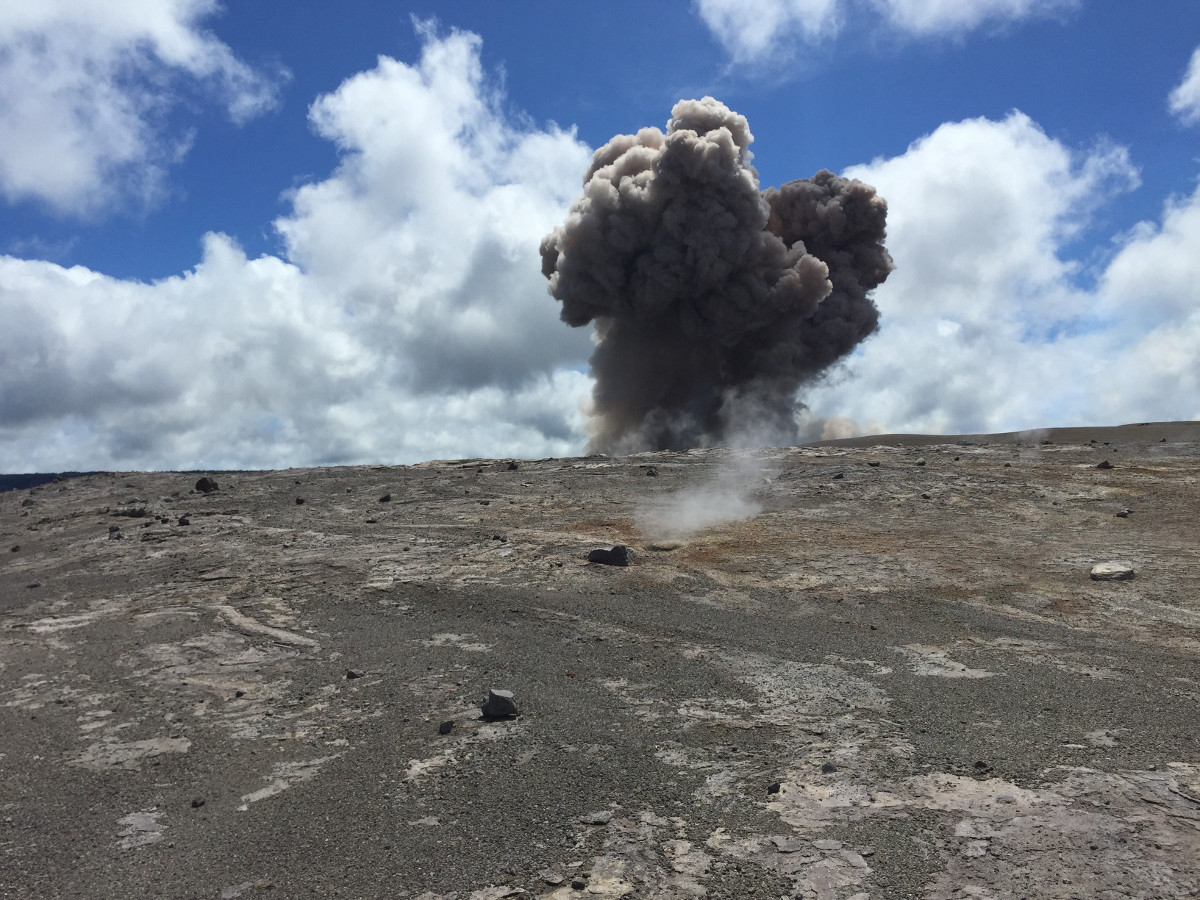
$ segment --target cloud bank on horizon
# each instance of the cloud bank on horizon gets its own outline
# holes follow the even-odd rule
[[[584,448],[591,345],[583,331],[564,327],[540,271],[539,242],[565,218],[593,153],[574,129],[537,124],[504,94],[502,76],[483,62],[484,36],[425,21],[418,25],[419,50],[409,62],[385,56],[310,103],[312,131],[337,149],[336,168],[285,193],[286,210],[273,221],[280,251],[250,259],[231,234],[209,232],[195,268],[161,280],[136,280],[20,254],[0,255],[0,471],[246,467],[412,461],[437,457],[570,455]],[[1165,197],[1158,217],[1113,228],[1107,250],[1079,247],[1111,202],[1139,187],[1136,150],[1092,134],[1070,145],[1015,109],[1003,116],[960,118],[912,135],[904,152],[843,167],[839,175],[873,185],[888,202],[887,245],[897,268],[873,293],[881,327],[830,376],[803,390],[802,432],[809,437],[867,431],[964,432],[1200,416],[1200,192]],[[171,105],[215,102],[235,121],[276,114],[285,73],[253,67],[202,26],[217,9],[211,0],[140,0],[125,21],[102,17],[88,4],[47,3],[36,13],[0,12],[0,136],[0,188],[8,204],[39,203],[53,215],[86,222],[164,201],[172,169],[187,158],[190,131],[172,126]],[[735,64],[779,59],[781,41],[836,41],[848,12],[870,10],[882,27],[927,41],[1023,22],[1052,8],[1019,0],[948,4],[925,0],[763,0],[751,5],[698,0],[695,11]],[[1179,129],[1200,123],[1199,50],[1151,102]],[[1053,4],[1054,15],[1087,15],[1077,3]]]

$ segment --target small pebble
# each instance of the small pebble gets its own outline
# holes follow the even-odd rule
[[[439,725],[438,731],[440,735],[445,735],[450,734],[455,723],[451,720],[443,722]]]
[[[1100,581],[1117,581],[1132,580],[1135,576],[1135,571],[1130,563],[1116,561],[1095,564],[1090,571],[1090,579]]]

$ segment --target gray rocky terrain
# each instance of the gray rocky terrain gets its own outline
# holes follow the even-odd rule
[[[94,475],[0,496],[0,898],[668,898],[1174,898],[1200,895],[1200,426],[1173,423],[955,439],[903,436],[742,453],[715,450],[533,461],[447,461],[408,466],[209,473],[219,490],[196,491],[197,472]],[[519,715],[483,717],[479,702],[492,691],[510,691]],[[627,567],[588,562],[590,551],[628,546]]]

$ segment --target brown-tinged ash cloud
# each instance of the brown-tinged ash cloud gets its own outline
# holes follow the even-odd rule
[[[590,449],[623,452],[746,443],[795,444],[797,390],[875,331],[879,314],[868,294],[893,268],[884,245],[887,203],[868,185],[827,172],[761,192],[749,147],[753,139],[746,119],[712,97],[676,103],[665,134],[654,127],[615,137],[597,151],[566,222],[543,240],[540,255],[551,294],[562,302],[561,320],[574,327],[595,323],[597,343],[590,362],[594,383]]]

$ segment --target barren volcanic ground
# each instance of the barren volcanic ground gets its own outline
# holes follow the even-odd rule
[[[95,475],[0,496],[0,896],[7,898],[590,898],[1174,898],[1200,895],[1200,426],[1175,423],[970,438],[879,438],[744,454],[710,451],[519,462],[470,460],[397,467],[213,473],[219,491],[195,493],[196,473]],[[738,505],[743,516],[680,537],[660,522]],[[520,716],[484,721],[478,703],[490,687],[514,692]],[[587,563],[587,551],[622,542],[634,551],[628,568]],[[1133,580],[1092,580],[1094,564],[1128,563]]]

